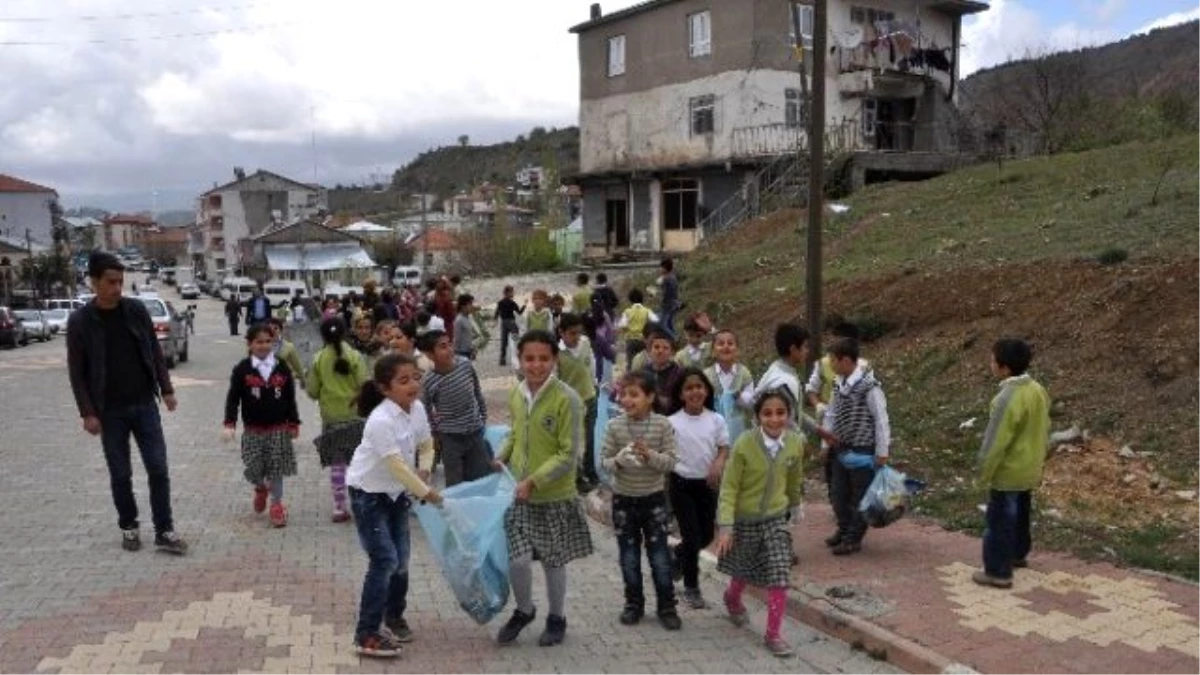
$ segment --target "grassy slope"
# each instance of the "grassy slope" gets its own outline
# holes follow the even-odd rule
[[[977,530],[982,522],[974,507],[981,495],[969,485],[980,428],[960,432],[959,422],[986,414],[987,401],[994,391],[985,368],[987,344],[998,333],[1030,334],[1039,344],[1038,374],[1057,399],[1055,428],[1076,423],[1153,453],[1152,457],[1095,471],[1093,490],[1067,490],[1052,502],[1061,516],[1042,519],[1041,542],[1085,554],[1109,555],[1134,564],[1197,576],[1195,504],[1172,504],[1169,489],[1132,491],[1152,475],[1165,474],[1173,489],[1196,486],[1196,287],[1198,138],[1187,136],[1162,141],[969,169],[926,182],[872,186],[846,200],[852,210],[827,222],[826,277],[830,311],[891,324],[893,332],[868,348],[890,389],[894,431],[913,472],[931,481],[921,507],[950,526]],[[784,212],[748,224],[692,254],[685,263],[684,296],[691,308],[704,308],[739,333],[747,361],[759,372],[769,355],[769,333],[775,322],[800,316],[804,273],[802,212]],[[1107,268],[1081,261],[1113,247],[1128,251],[1131,261]],[[1155,517],[1126,517],[1097,495],[1144,502],[1133,509]],[[1156,346],[1167,354],[1184,348],[1192,354],[1177,361],[1156,357]],[[1122,485],[1119,479],[1136,468],[1140,484]],[[1055,460],[1050,471],[1073,476],[1074,469]],[[1029,292],[1013,293],[1012,284],[1028,284]],[[1157,202],[1150,203],[1161,176]]]

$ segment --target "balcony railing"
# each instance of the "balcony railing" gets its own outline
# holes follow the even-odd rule
[[[736,128],[732,129],[731,148],[734,157],[747,159],[772,157],[787,153],[794,153],[806,146],[807,135],[803,127],[779,123],[773,124]]]

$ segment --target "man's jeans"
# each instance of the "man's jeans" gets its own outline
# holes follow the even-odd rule
[[[992,577],[1002,579],[1011,579],[1013,574],[1012,561],[1025,559],[1031,550],[1030,513],[1032,491],[1006,491],[990,490],[986,514],[986,527],[983,537],[983,555],[985,572]]]
[[[860,503],[874,477],[874,470],[870,468],[854,469],[848,468],[834,455],[830,460],[831,464],[830,479],[831,500],[837,522],[838,532],[844,540],[853,543],[860,543],[864,537],[867,529],[867,524],[863,515],[859,510]],[[845,451],[863,454],[874,455],[873,448],[853,448]]]
[[[410,502],[404,494],[394,502],[387,494],[367,492],[351,487],[350,492],[352,509],[361,545],[369,557],[368,569],[363,583],[359,615],[355,634],[357,638],[378,633],[383,620],[401,618],[406,610],[406,598],[409,584],[408,567],[410,551],[409,516]]]
[[[618,539],[620,564],[625,588],[625,605],[643,611],[645,604],[641,566],[640,562],[642,545],[644,540],[657,598],[657,612],[661,614],[674,611],[676,605],[672,575],[672,563],[668,540],[668,522],[669,516],[665,491],[641,497],[613,495],[613,524]]]
[[[510,339],[519,337],[519,328],[516,320],[505,320],[501,322],[500,351],[499,365],[503,366],[507,365],[509,347]],[[514,359],[518,356],[514,354]]]
[[[174,531],[170,499],[170,484],[165,441],[157,402],[109,408],[101,415],[101,440],[110,476],[112,497],[117,510],[119,527],[123,529],[139,528],[137,503],[133,493],[130,436],[136,441],[148,479],[152,515],[156,533]]]
[[[596,485],[599,481],[595,468],[595,425],[598,412],[598,397],[601,393],[585,402],[585,441],[584,456],[582,460],[582,465],[579,469],[580,475],[588,482]]]

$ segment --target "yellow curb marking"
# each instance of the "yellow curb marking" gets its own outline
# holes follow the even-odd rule
[[[215,593],[209,601],[191,602],[185,610],[166,610],[157,621],[140,621],[129,631],[108,634],[101,644],[76,645],[65,658],[45,658],[37,665],[37,672],[133,672],[156,673],[161,672],[162,662],[140,663],[147,653],[166,651],[173,640],[196,640],[200,628],[244,628],[245,638],[265,637],[267,647],[287,646],[289,653],[284,657],[266,657],[261,667],[254,663],[254,672],[335,672],[339,666],[357,666],[360,660],[353,650],[351,635],[336,635],[330,624],[314,624],[310,615],[293,615],[290,606],[277,607],[267,600],[255,599],[252,592],[224,593]]]
[[[1014,576],[1012,591],[983,588],[970,579],[975,569],[961,562],[937,568],[950,600],[961,607],[953,612],[958,615],[960,624],[978,632],[994,628],[1019,637],[1035,634],[1058,643],[1075,638],[1103,647],[1118,642],[1146,652],[1154,652],[1163,647],[1194,657],[1200,652],[1200,637],[1196,619],[1176,611],[1180,606],[1167,600],[1152,582],[1131,578],[1116,580],[1093,574],[1083,577],[1057,571],[1046,574],[1027,569]],[[1058,611],[1041,614],[1027,608],[1032,602],[1016,595],[1036,590],[1061,594],[1076,591],[1092,596],[1089,602],[1099,610],[1083,619]]]

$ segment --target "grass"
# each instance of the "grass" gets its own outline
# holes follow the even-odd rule
[[[1140,382],[1146,373],[1144,338],[1172,356],[1182,342],[1176,325],[1165,339],[1156,318],[1145,319],[1129,338],[1113,339],[1122,326],[1137,322],[1133,307],[1146,305],[1107,292],[1109,285],[1173,283],[1172,298],[1197,285],[1195,269],[1164,279],[1137,275],[1152,260],[1194,259],[1200,240],[1197,219],[1198,136],[1186,136],[1084,152],[973,167],[925,182],[872,185],[846,199],[849,213],[827,216],[825,227],[825,274],[827,298],[844,290],[839,306],[875,340],[867,349],[887,390],[893,433],[901,464],[930,485],[915,506],[949,528],[980,534],[984,520],[976,507],[985,497],[973,484],[977,447],[995,385],[982,358],[993,332],[1006,330],[1014,320],[1034,325],[1061,324],[1043,332],[1044,349],[1034,373],[1054,395],[1053,425],[1057,429],[1076,423],[1153,453],[1154,468],[1178,487],[1196,486],[1195,362],[1183,357],[1171,399],[1158,387],[1135,403],[1129,392],[1101,397],[1095,390],[1116,370]],[[683,296],[690,310],[706,309],[719,325],[732,327],[740,335],[744,360],[758,374],[771,356],[769,332],[774,324],[802,315],[805,271],[803,211],[785,211],[746,224],[691,254],[683,264]],[[876,304],[861,292],[874,279],[914,280],[995,268],[1000,274],[1037,260],[1049,269],[1066,265],[1099,265],[1104,274],[1044,276],[1043,284],[1086,277],[1090,286],[1066,288],[1033,312],[1013,312],[1004,295],[984,299],[1000,307],[926,327],[910,321],[921,313]],[[1038,513],[1038,545],[1197,578],[1196,533],[1171,522],[1115,526],[1101,521],[1082,504],[1064,514]],[[1145,424],[1147,415],[1130,415],[1133,406],[1159,410],[1161,424]],[[1073,325],[1112,309],[1113,324]],[[937,292],[922,297],[900,296],[910,302],[938,306]],[[1194,319],[1186,330],[1193,355],[1196,341]],[[1067,354],[1079,345],[1091,349],[1084,357]],[[946,289],[948,303],[963,303],[963,298]],[[1161,285],[1146,296],[1155,305]],[[1116,342],[1121,352],[1105,353]],[[973,417],[974,427],[959,427]]]

